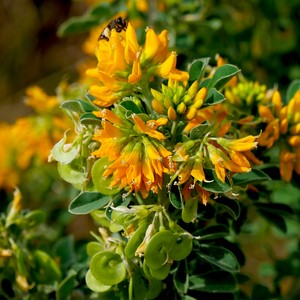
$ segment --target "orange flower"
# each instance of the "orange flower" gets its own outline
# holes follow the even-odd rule
[[[91,154],[97,157],[108,157],[109,164],[101,176],[106,177],[112,177],[110,187],[118,186],[127,190],[141,193],[143,197],[146,197],[150,191],[157,193],[159,188],[162,188],[162,182],[163,174],[168,174],[171,169],[169,158],[171,154],[160,142],[165,139],[165,135],[158,131],[158,127],[166,124],[165,119],[149,120],[145,122],[137,115],[133,115],[129,118],[123,118],[119,111],[118,116],[113,112],[106,109],[99,111],[94,114],[102,118],[102,128],[97,131],[93,140],[100,141],[100,148]]]
[[[157,36],[152,29],[148,29],[144,48],[138,44],[136,32],[129,21],[126,31],[117,32],[115,29],[112,30],[108,39],[100,39],[96,51],[96,56],[98,60],[98,64],[96,68],[86,70],[87,75],[96,79],[95,83],[90,88],[90,93],[97,98],[94,104],[104,107],[108,107],[127,95],[140,91],[142,82],[149,81],[152,76],[160,76],[164,78],[172,78],[181,81],[186,81],[189,77],[187,72],[183,72],[176,69],[176,52],[169,53],[168,48],[167,31],[165,30]]]
[[[280,149],[280,173],[282,178],[286,181],[290,181],[291,179],[293,170],[295,170],[298,175],[300,172],[297,152],[300,145],[300,91],[299,89],[285,107],[283,105],[281,97],[278,91],[274,92],[272,97],[270,106],[259,106],[259,113],[263,120],[267,124],[264,130],[258,138],[259,145],[269,148],[273,147],[274,144],[278,142]]]

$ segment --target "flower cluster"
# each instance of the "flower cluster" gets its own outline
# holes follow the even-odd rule
[[[94,140],[100,142],[100,148],[91,154],[97,157],[108,157],[108,163],[102,176],[107,177],[112,176],[110,187],[118,186],[122,189],[125,188],[135,192],[140,192],[145,198],[151,190],[157,193],[162,187],[162,183],[163,175],[169,173],[171,168],[169,157],[172,154],[160,143],[166,138],[157,128],[166,124],[168,120],[165,118],[154,120],[148,119],[145,121],[139,116],[134,114],[127,119],[118,110],[119,116],[110,110],[104,109],[94,114],[98,117],[102,119],[102,128],[95,133]]]
[[[176,69],[176,52],[168,52],[168,33],[165,29],[158,36],[151,27],[147,29],[144,47],[140,46],[137,40],[136,32],[129,21],[126,31],[117,32],[115,29],[112,29],[108,40],[104,39],[100,39],[96,51],[98,62],[97,68],[87,70],[87,75],[96,79],[95,84],[91,86],[90,93],[97,98],[94,103],[102,107],[108,107],[125,96],[135,93],[140,92],[143,87],[154,76],[159,76],[163,78],[170,78],[175,80],[184,81],[188,80],[188,73]]]
[[[55,96],[48,96],[39,86],[34,86],[27,89],[26,94],[25,103],[36,111],[38,115],[20,118],[13,124],[8,124],[4,123],[0,124],[0,141],[1,145],[0,154],[0,186],[10,190],[20,183],[20,175],[22,171],[27,169],[31,164],[36,165],[46,162],[53,145],[59,141],[63,132],[71,127],[71,122],[67,116],[63,114],[59,107],[59,99]]]
[[[259,114],[266,126],[258,140],[259,145],[268,148],[273,147],[275,143],[279,146],[280,154],[280,173],[282,178],[286,181],[290,181],[291,179],[293,170],[298,174],[300,174],[300,113],[299,115],[300,107],[300,91],[298,90],[289,101],[287,105],[283,105],[280,93],[277,91],[274,92],[270,105],[259,105]]]
[[[162,85],[162,93],[152,88],[151,92],[154,98],[152,102],[152,106],[154,110],[158,113],[162,115],[167,115],[170,120],[174,121],[180,116],[184,116],[185,119],[190,120],[194,119],[198,111],[202,106],[204,102],[207,95],[207,88],[203,87],[199,89],[199,81],[194,81],[192,85],[186,90],[179,82],[170,79],[168,82],[168,86]]]

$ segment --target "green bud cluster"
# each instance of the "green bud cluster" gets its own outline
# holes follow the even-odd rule
[[[188,120],[192,120],[197,115],[197,111],[201,108],[204,102],[207,95],[207,89],[203,86],[199,91],[199,85],[198,81],[194,81],[192,85],[187,89],[178,82],[170,80],[169,79],[168,86],[162,84],[161,93],[156,90],[152,89],[151,92],[154,98],[152,102],[152,106],[155,111],[163,115],[167,115],[170,120],[175,121],[178,117],[183,116]]]
[[[225,95],[226,99],[230,104],[235,105],[242,107],[248,106],[248,107],[253,105],[257,106],[257,104],[262,102],[265,100],[266,96],[267,87],[264,85],[259,84],[258,82],[247,81],[245,82],[241,82],[239,83],[234,87],[225,90]]]

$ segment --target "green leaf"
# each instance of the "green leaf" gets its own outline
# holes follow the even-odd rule
[[[203,188],[213,193],[225,193],[230,191],[231,190],[231,186],[227,182],[226,180],[224,184],[219,178],[218,178],[215,172],[211,169],[205,169],[206,181],[202,182],[202,184],[201,184]]]
[[[90,112],[92,112],[99,109],[93,105],[92,104],[80,99],[75,99],[73,100],[69,100],[62,103],[61,106],[64,109],[79,113]]]
[[[189,289],[191,290],[195,290],[205,292],[221,293],[224,292],[224,293],[235,292],[237,289],[237,283],[235,278],[231,273],[222,271],[213,271],[215,272],[211,272],[200,275],[194,275],[190,276],[189,285]]]
[[[215,88],[218,90],[222,88],[226,83],[240,71],[236,66],[230,64],[226,64],[217,68],[208,86],[208,89]]]
[[[260,284],[255,284],[252,291],[251,299],[260,300],[271,299],[275,299],[273,295],[271,293],[267,287]]]
[[[262,210],[258,210],[261,216],[262,216],[266,219],[276,227],[282,231],[284,233],[288,232],[287,231],[287,227],[285,219],[281,216],[277,214],[272,213],[267,211]]]
[[[210,58],[208,57],[204,58],[194,60],[190,66],[189,72],[190,78],[189,76],[189,81],[191,81],[200,80],[209,62]]]
[[[60,263],[60,267],[64,270],[68,270],[76,261],[75,245],[74,238],[72,235],[68,235],[58,239],[54,246],[54,250],[55,256],[59,258]]]
[[[287,217],[293,216],[294,212],[290,206],[284,204],[278,203],[263,203],[257,202],[259,203],[254,203],[259,213],[276,227],[280,229],[282,232],[286,233],[287,231],[287,227],[286,222],[284,218],[284,216],[289,216]]]
[[[232,218],[236,220],[239,218],[240,212],[240,207],[239,203],[235,200],[226,198],[225,197],[221,197],[216,199],[215,204],[223,208]]]
[[[76,272],[73,270],[71,270],[67,277],[62,280],[59,284],[56,291],[56,300],[67,300],[74,289],[77,283],[76,276],[77,278],[77,272]]]
[[[192,140],[196,140],[201,138],[208,132],[211,127],[211,125],[204,123],[205,124],[201,124],[193,128],[190,133],[190,139]]]
[[[237,259],[233,253],[227,249],[222,247],[207,245],[208,244],[202,245],[200,243],[200,247],[197,252],[197,255],[206,261],[226,271],[231,272],[238,272],[240,268],[239,263]]]
[[[185,260],[181,261],[180,261],[176,270],[174,274],[173,279],[174,285],[177,290],[179,293],[180,294],[186,294],[189,287],[189,275],[187,261]]]
[[[211,80],[211,78],[207,78],[203,80],[202,80],[199,85],[199,89],[203,88],[201,87],[206,87],[207,88]]]
[[[43,283],[48,284],[53,283],[60,280],[61,278],[61,272],[54,260],[45,252],[41,250],[35,250],[33,253],[33,259],[34,257],[32,272],[33,270],[33,275],[35,278],[35,282],[38,283]]]
[[[86,125],[100,125],[101,123],[101,119],[97,117],[97,116],[90,112],[89,112],[82,114],[80,117],[80,123]]]
[[[300,90],[300,79],[296,79],[298,80],[293,80],[290,84],[287,90],[286,97],[286,104],[290,101],[298,90]]]
[[[122,106],[127,110],[131,112],[131,114],[133,113],[137,114],[141,114],[142,112],[138,105],[132,100],[125,100],[120,103],[121,107]]]
[[[69,208],[69,212],[73,214],[81,215],[83,214],[87,214],[93,211],[101,208],[108,204],[110,200],[110,197],[104,195],[98,192],[82,192],[70,203]]]
[[[269,203],[255,202],[254,205],[255,205],[257,209],[271,212],[272,213],[282,215],[291,216],[295,214],[294,210],[288,205],[281,203]]]
[[[209,240],[213,239],[213,240],[227,236],[229,233],[229,229],[227,226],[220,224],[216,224],[218,225],[213,225],[207,226],[194,232],[193,235],[195,236],[199,236],[199,240],[203,241],[204,240]]]
[[[27,228],[34,227],[41,224],[45,222],[46,218],[46,212],[42,210],[35,210],[28,212],[25,216],[26,224]]]
[[[168,194],[170,202],[174,207],[178,209],[182,209],[183,207],[183,203],[181,197],[172,192],[168,193]]]
[[[92,16],[84,15],[82,16],[78,16],[69,18],[68,20],[61,24],[59,28],[58,29],[57,33],[59,37],[68,36],[66,35],[74,34],[87,31],[96,26],[99,25],[99,18]]]
[[[71,162],[78,156],[80,150],[80,146],[78,143],[68,144],[67,150],[66,148],[67,130],[64,134],[64,136],[60,141],[56,143],[51,151],[51,154],[54,159],[55,160],[63,164],[67,164]]]
[[[259,183],[268,180],[270,180],[270,178],[266,173],[261,170],[256,169],[252,169],[250,172],[244,173],[238,173],[233,175],[232,178],[233,181],[235,185],[241,186],[245,186],[249,184]]]
[[[225,100],[225,98],[223,94],[218,91],[214,88],[213,88],[208,91],[208,94],[203,105],[203,107],[210,105],[214,105],[220,103]]]

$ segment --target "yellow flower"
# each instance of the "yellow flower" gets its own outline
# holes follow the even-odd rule
[[[220,149],[211,144],[207,144],[207,148],[210,160],[215,167],[215,171],[216,173],[218,178],[223,182],[225,182],[226,170],[228,170],[232,172],[242,173],[243,172],[249,172],[251,169],[250,165],[248,161],[244,155],[238,152],[232,151],[228,152],[228,156],[222,149]]]
[[[255,141],[257,137],[250,135],[249,136],[243,137],[244,138],[230,140],[222,137],[216,139],[218,144],[225,148],[225,149],[230,150],[237,151],[241,152],[250,150],[256,147],[257,146],[257,142]]]
[[[189,77],[187,72],[183,72],[176,69],[176,52],[169,53],[168,48],[167,31],[165,30],[158,35],[151,29],[147,29],[145,47],[139,46],[135,30],[129,21],[126,31],[118,32],[113,28],[108,39],[100,39],[96,51],[96,55],[98,62],[97,68],[86,70],[88,76],[96,79],[95,83],[90,87],[90,93],[97,98],[94,104],[104,107],[108,107],[127,95],[139,92],[143,82],[150,80],[152,76],[159,76],[165,78],[172,78],[179,81],[186,81]]]
[[[39,114],[17,119],[16,123],[9,125],[4,123],[0,125],[0,186],[6,189],[10,190],[20,183],[20,179],[23,172],[32,165],[38,166],[47,162],[50,151],[53,148],[54,144],[58,142],[65,131],[72,126],[72,122],[59,108],[59,104],[57,97],[48,95],[39,87],[36,86],[26,89],[26,103],[34,108]]]
[[[43,89],[38,86],[33,86],[26,89],[26,94],[25,103],[29,106],[33,108],[37,113],[47,113],[52,112],[54,108],[58,108],[59,104],[56,96],[48,96],[43,90]]]
[[[155,120],[149,120],[145,122],[137,115],[133,115],[129,118],[124,117],[109,110],[105,109],[94,113],[102,119],[102,128],[97,131],[93,140],[100,141],[100,148],[91,154],[97,157],[108,157],[109,164],[101,176],[113,178],[110,184],[111,187],[117,186],[126,190],[137,192],[141,193],[143,197],[147,197],[150,191],[157,193],[159,188],[162,188],[162,179],[164,174],[168,174],[171,169],[170,160],[171,152],[166,149],[160,142],[164,140],[165,136],[157,130],[159,126],[165,125],[167,120],[163,118]]]

